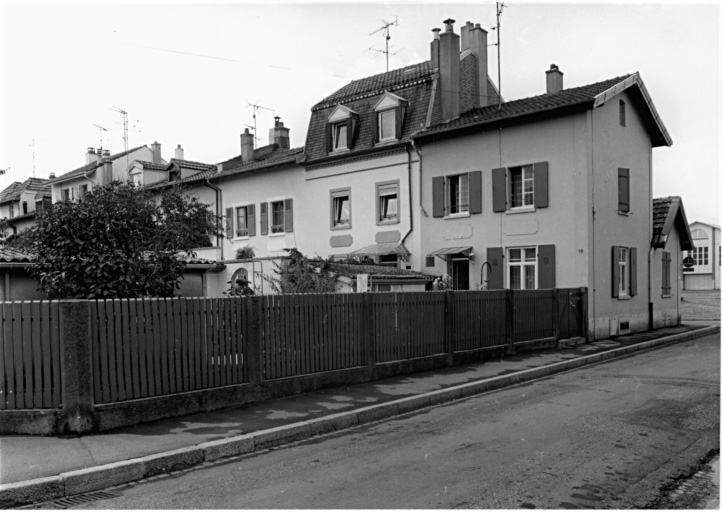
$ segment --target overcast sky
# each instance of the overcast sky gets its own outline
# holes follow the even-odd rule
[[[489,43],[496,42],[494,2],[454,3],[428,2],[278,3],[222,2],[211,4],[171,2],[136,5],[121,2],[84,4],[3,2],[3,101],[0,169],[10,169],[0,179],[0,188],[34,175],[46,179],[51,171],[59,175],[83,165],[87,148],[101,146],[115,153],[124,150],[122,116],[113,106],[128,111],[129,147],[160,142],[164,159],[174,157],[173,149],[181,143],[187,159],[215,164],[240,153],[239,133],[254,124],[252,103],[266,108],[257,111],[259,145],[268,144],[268,130],[277,114],[290,130],[292,148],[304,145],[311,106],[350,81],[386,70],[383,50],[384,33],[370,34],[391,21],[390,70],[428,59],[433,28],[442,28],[444,18],[454,18],[456,33],[467,20],[489,30]],[[674,142],[673,147],[654,149],[654,196],[682,195],[689,222],[699,220],[720,224],[721,102],[720,3],[549,3],[508,1],[502,15],[501,46],[502,93],[507,101],[545,93],[545,71],[555,62],[564,73],[564,87],[579,86],[639,71]],[[497,47],[490,47],[489,74],[497,82]]]

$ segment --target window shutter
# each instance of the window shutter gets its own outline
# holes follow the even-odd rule
[[[503,248],[487,248],[487,261],[490,265],[489,274],[487,284],[488,289],[502,289],[503,287],[504,264],[503,255]]]
[[[538,248],[538,266],[539,270],[538,287],[540,289],[554,289],[556,286],[556,277],[555,268],[556,264],[555,259],[555,245],[540,245]]]
[[[619,248],[618,246],[612,246],[612,287],[611,289],[613,298],[619,298],[619,283],[620,279],[619,270],[618,258]]]
[[[255,211],[255,205],[247,205],[247,224],[248,236],[256,236]]]
[[[618,177],[619,199],[618,210],[622,212],[630,212],[630,201],[629,194],[630,196],[629,185],[629,169],[619,168],[618,171]]]
[[[439,176],[439,177],[432,177],[433,199],[433,217],[444,217],[445,204],[444,189],[444,177]]]
[[[395,127],[396,133],[395,135],[397,139],[401,139],[403,132],[403,126],[405,118],[406,107],[407,107],[406,103],[401,103],[395,110]]]
[[[548,162],[541,162],[533,164],[534,184],[534,199],[536,208],[544,208],[548,207],[549,203],[548,167]]]
[[[326,125],[326,149],[327,153],[331,152],[333,148],[332,131],[332,124],[327,122]]]
[[[358,115],[353,114],[347,121],[346,125],[347,133],[347,148],[350,149],[353,147],[353,142],[354,136],[356,132],[356,128],[358,123]]]
[[[629,261],[630,277],[629,281],[630,295],[631,297],[637,295],[637,249],[633,247],[629,249]]]
[[[671,277],[671,256],[670,252],[663,251],[662,256],[662,291],[663,295],[670,295],[671,287],[670,279]]]
[[[226,233],[226,238],[230,240],[233,238],[233,208],[227,208],[226,211],[225,229]]]
[[[425,262],[425,266],[428,267],[435,267],[435,257],[433,256],[426,256]]]
[[[493,212],[502,212],[506,211],[507,196],[506,185],[506,168],[492,169],[493,187]]]
[[[371,122],[372,128],[372,143],[375,144],[379,141],[379,116],[376,111],[372,110],[371,114],[372,118]]]
[[[260,225],[261,235],[268,235],[268,203],[264,202],[260,204]]]
[[[481,171],[469,172],[469,210],[471,214],[478,214],[482,213],[482,175]]]
[[[284,216],[284,224],[285,232],[293,232],[293,199],[285,199],[284,202],[285,215]]]

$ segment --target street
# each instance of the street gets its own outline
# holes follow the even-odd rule
[[[89,503],[84,508],[133,509],[163,508],[246,509],[297,508],[642,508],[660,501],[660,490],[677,476],[688,475],[699,462],[719,447],[720,339],[718,334],[596,365],[381,422],[271,450],[228,460],[119,488],[123,497]]]

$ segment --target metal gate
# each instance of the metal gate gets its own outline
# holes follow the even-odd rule
[[[557,309],[558,319],[559,339],[566,339],[578,337],[586,337],[587,302],[586,291],[585,287],[577,289],[557,289]]]

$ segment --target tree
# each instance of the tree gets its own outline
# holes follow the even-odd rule
[[[30,251],[35,260],[29,271],[39,279],[39,289],[46,292],[51,298],[84,298],[88,299],[172,296],[180,285],[179,280],[185,267],[185,256],[193,256],[192,248],[210,244],[209,237],[220,235],[220,219],[209,211],[208,207],[176,187],[164,192],[159,202],[155,201],[149,192],[132,184],[116,182],[90,190],[81,203],[62,201],[39,213],[36,226],[27,231]]]
[[[321,258],[309,259],[296,249],[291,249],[285,249],[289,254],[289,259],[281,264],[274,263],[276,268],[275,272],[279,277],[264,276],[276,293],[331,293],[336,292],[336,279],[329,270],[327,261]]]

